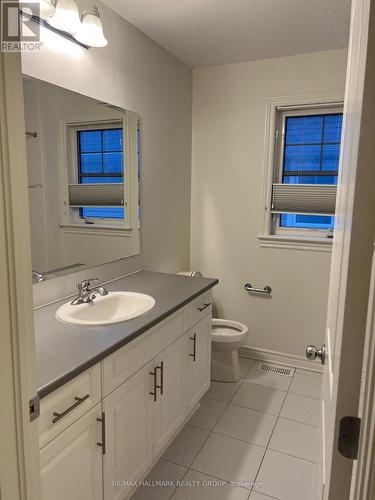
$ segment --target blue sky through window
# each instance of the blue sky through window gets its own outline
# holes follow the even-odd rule
[[[342,123],[342,113],[298,116],[287,116],[285,123],[285,139],[283,155],[283,163],[282,182],[289,184],[337,184]],[[280,219],[280,226],[285,227],[301,228],[330,229],[334,224],[334,216],[289,214],[281,214]]]
[[[111,129],[87,130],[77,132],[78,148],[79,183],[123,183],[123,128],[111,128]],[[118,207],[82,207],[80,210],[81,217],[85,217],[109,219],[123,219],[125,214],[125,209]]]

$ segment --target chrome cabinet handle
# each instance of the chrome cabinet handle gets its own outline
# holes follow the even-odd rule
[[[64,417],[81,404],[91,396],[87,393],[85,396],[81,398],[77,397],[74,398],[76,402],[71,406],[65,410],[61,413],[54,412],[53,415],[56,418],[53,418],[52,423],[56,423]]]
[[[152,390],[149,394],[153,396],[154,402],[158,401],[157,400],[157,387],[158,389],[157,382],[157,368],[155,368],[155,369],[148,373],[153,376],[153,392]]]
[[[207,303],[204,303],[204,305],[200,307],[197,308],[199,312],[201,312],[207,308],[211,305],[211,302]]]
[[[193,353],[190,353],[189,356],[193,357],[193,360],[195,363],[196,359],[196,339],[197,335],[195,332],[191,338],[190,336],[190,340],[193,340]]]
[[[102,416],[101,418],[97,418],[97,421],[101,423],[102,433],[102,442],[97,442],[97,446],[101,447],[102,449],[102,455],[105,455],[106,453],[106,435],[105,418],[105,414],[106,413],[102,412]]]
[[[156,370],[160,370],[160,385],[156,384],[156,388],[160,389],[160,394],[163,395],[164,385],[164,363],[165,362],[161,361],[160,365],[156,367],[155,371]]]

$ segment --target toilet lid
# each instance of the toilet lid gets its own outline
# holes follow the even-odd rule
[[[244,341],[247,336],[248,332],[248,327],[241,323],[229,320],[212,319],[212,342],[233,342]]]

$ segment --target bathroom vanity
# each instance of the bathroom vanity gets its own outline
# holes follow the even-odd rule
[[[210,289],[217,284],[217,280],[147,272],[139,272],[105,285],[109,291],[130,291],[150,294],[156,301],[155,307],[143,316],[118,324],[90,327],[74,326],[60,322],[55,317],[56,310],[68,299],[35,310],[35,324],[40,397],[39,438],[43,500],[124,500],[134,494],[136,482],[143,479],[165,449],[193,413],[210,384],[212,298]]]

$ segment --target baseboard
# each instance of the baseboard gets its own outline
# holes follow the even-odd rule
[[[240,356],[254,359],[262,361],[266,361],[275,363],[280,365],[307,370],[319,373],[323,373],[323,369],[320,363],[310,361],[300,356],[269,350],[244,346],[239,351]]]

